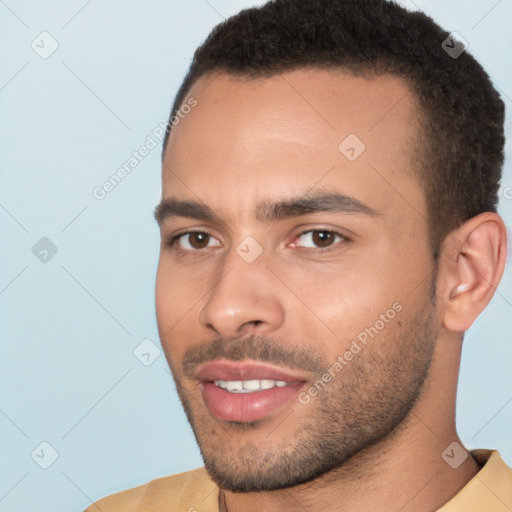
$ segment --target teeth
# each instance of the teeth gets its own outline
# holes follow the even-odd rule
[[[229,381],[226,383],[226,387],[228,391],[236,392],[237,391],[241,391],[242,389],[242,382],[240,381]]]
[[[228,381],[218,380],[213,381],[215,385],[230,392],[237,393],[250,393],[256,391],[270,389],[274,387],[284,387],[291,384],[287,382],[279,380],[261,379],[263,380]]]
[[[260,381],[258,380],[248,380],[242,382],[242,388],[246,390],[253,391],[259,390],[260,388]]]
[[[273,380],[261,380],[260,383],[260,388],[264,390],[273,388],[275,385],[275,381]]]

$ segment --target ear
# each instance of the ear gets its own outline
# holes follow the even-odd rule
[[[496,212],[485,212],[470,219],[457,229],[448,235],[441,250],[439,263],[441,267],[439,276],[442,281],[438,286],[444,306],[442,314],[443,326],[454,332],[462,332],[466,331],[491,300],[503,274],[506,258],[506,228],[502,219]]]

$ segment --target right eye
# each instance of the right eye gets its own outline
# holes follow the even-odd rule
[[[215,238],[206,232],[192,231],[193,232],[188,232],[177,235],[170,240],[170,245],[173,246],[177,245],[181,250],[192,251],[199,251],[207,248],[221,245],[220,241]]]

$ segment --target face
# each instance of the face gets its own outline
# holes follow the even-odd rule
[[[210,474],[224,488],[242,492],[279,489],[306,482],[343,465],[347,460],[396,429],[421,395],[439,328],[431,295],[433,263],[428,243],[425,196],[415,174],[415,140],[418,130],[412,94],[400,79],[388,76],[367,79],[333,71],[299,70],[264,79],[236,78],[225,74],[203,77],[189,92],[196,104],[172,130],[163,167],[163,200],[157,212],[162,239],[156,289],[157,318],[160,336],[179,394]]]

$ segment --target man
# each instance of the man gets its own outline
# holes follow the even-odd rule
[[[175,100],[163,153],[162,200],[155,212],[162,238],[156,289],[157,318],[160,336],[180,397],[204,458],[205,468],[165,478],[102,500],[91,511],[327,511],[499,511],[512,509],[512,473],[495,451],[465,451],[455,429],[455,398],[463,334],[490,301],[503,273],[506,255],[506,228],[495,208],[503,158],[503,104],[482,68],[458,43],[423,14],[411,13],[385,0],[277,0],[262,7],[244,11],[217,27],[195,54],[191,68]]]

